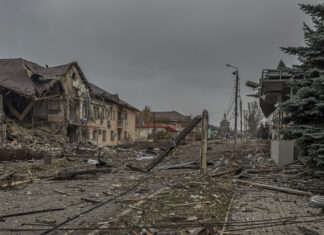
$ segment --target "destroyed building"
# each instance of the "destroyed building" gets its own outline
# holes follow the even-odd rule
[[[0,59],[0,89],[1,99],[3,106],[1,112],[2,121],[5,116],[14,120],[18,123],[24,124],[28,123],[32,128],[41,126],[50,129],[52,133],[67,136],[70,143],[82,143],[90,141],[100,145],[114,145],[128,143],[135,141],[135,115],[138,110],[134,107],[119,99],[118,95],[113,95],[106,91],[89,82],[76,61],[64,65],[53,67],[44,67],[21,58],[15,59]]]
[[[286,115],[280,108],[280,104],[290,98],[294,91],[290,83],[295,79],[301,79],[304,77],[300,74],[292,74],[281,59],[276,69],[264,69],[262,72],[261,77],[258,83],[247,81],[246,85],[258,91],[256,94],[252,94],[247,96],[258,98],[261,109],[266,118],[270,117],[272,119],[271,126],[271,156],[278,165],[286,164],[294,160],[294,141],[283,140],[281,134],[281,130],[285,128],[285,126],[280,119]]]

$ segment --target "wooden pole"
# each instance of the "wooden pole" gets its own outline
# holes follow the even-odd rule
[[[153,131],[153,137],[154,139],[153,140],[155,144],[156,140],[156,123],[155,112],[153,112],[153,120],[154,118],[153,124],[154,122]]]
[[[255,187],[264,188],[270,190],[282,192],[292,194],[306,196],[310,196],[314,195],[310,192],[307,192],[293,189],[287,188],[278,187],[270,185],[263,184],[246,181],[241,180],[233,179],[233,183],[234,182],[242,184],[251,185]]]
[[[200,150],[201,156],[201,172],[202,174],[206,174],[207,168],[207,153],[208,135],[208,114],[207,110],[204,110],[202,116],[202,124],[201,143],[201,152]]]
[[[246,125],[246,110],[244,110],[243,113],[243,121],[244,125],[243,123],[244,132],[243,130],[244,134],[244,138],[246,142],[246,128],[247,130]]]
[[[241,139],[241,143],[243,143],[243,123],[242,118],[243,120],[242,115],[242,100],[240,96],[240,129]]]
[[[235,94],[235,127],[234,144],[234,153],[236,149],[237,135],[237,127],[238,111],[238,94],[239,78],[238,70],[236,67],[235,75],[236,73],[236,77]]]
[[[153,160],[144,170],[139,168],[133,167],[129,165],[126,166],[134,170],[138,170],[143,172],[147,172],[154,168],[157,165],[167,156],[171,153],[172,150],[178,146],[181,142],[193,129],[195,127],[201,122],[202,118],[200,115],[198,116],[197,116],[189,123],[186,126],[173,140],[166,148],[163,152],[160,153],[158,157]]]

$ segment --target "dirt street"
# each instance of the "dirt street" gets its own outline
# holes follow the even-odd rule
[[[103,205],[61,226],[50,234],[123,234],[135,234],[142,231],[147,234],[169,232],[168,234],[215,234],[223,229],[223,223],[227,218],[231,221],[238,217],[234,209],[228,216],[228,208],[238,208],[237,203],[241,200],[245,201],[244,193],[248,187],[244,190],[232,181],[233,176],[244,177],[251,180],[267,178],[267,173],[249,174],[241,167],[252,169],[273,169],[279,178],[279,174],[269,156],[269,146],[264,142],[250,141],[239,146],[239,152],[233,153],[231,143],[225,143],[209,142],[207,176],[200,174],[199,166],[200,154],[200,142],[188,143],[179,147],[148,174],[132,170],[126,167],[127,163],[141,168],[148,164],[154,156],[152,151],[145,153],[146,149],[142,146],[135,146],[130,149],[120,148],[118,152],[112,151],[102,159],[111,169],[111,173],[101,173],[93,175],[81,175],[69,180],[38,179],[40,175],[50,175],[55,172],[65,169],[73,170],[96,169],[95,166],[77,157],[62,158],[52,159],[52,166],[44,165],[42,160],[10,162],[0,162],[1,173],[15,172],[18,176],[23,174],[25,179],[29,177],[35,179],[33,182],[0,189],[0,209],[2,218],[0,222],[0,228],[1,234],[40,234],[71,218],[103,203]],[[59,210],[4,218],[3,216],[10,214],[56,208]],[[126,194],[111,201],[107,201],[128,189],[144,178],[148,179]],[[266,194],[271,191],[261,189]],[[268,215],[263,215],[262,219],[267,219]],[[254,200],[249,193],[248,199]],[[235,192],[235,201],[231,200]],[[160,150],[153,149],[157,154]],[[234,228],[228,226],[229,231]],[[166,169],[172,167],[178,169]],[[306,196],[303,202],[307,202]],[[284,185],[290,187],[288,183]]]

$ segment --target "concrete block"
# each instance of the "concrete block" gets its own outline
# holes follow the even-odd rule
[[[294,145],[295,141],[281,140],[271,140],[271,157],[275,162],[278,166],[282,166],[294,161]]]

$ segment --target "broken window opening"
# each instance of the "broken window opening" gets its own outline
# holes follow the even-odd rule
[[[111,141],[115,141],[114,140],[115,134],[114,136],[114,131],[111,131],[110,137]]]
[[[67,135],[69,139],[69,142],[72,143],[77,143],[78,139],[78,136],[77,131],[78,133],[78,128],[77,126],[69,125],[67,129]]]
[[[106,140],[106,130],[103,130],[102,137],[102,141],[105,142]]]
[[[96,141],[98,141],[98,130],[93,130],[93,138],[92,139]]]
[[[118,134],[117,132],[118,137],[118,141],[121,141],[122,130],[123,129],[119,128],[117,130]]]

